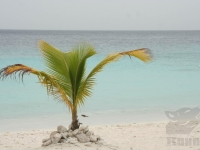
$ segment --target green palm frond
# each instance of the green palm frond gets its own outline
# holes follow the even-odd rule
[[[44,59],[45,65],[47,66],[47,70],[48,74],[52,75],[53,76],[57,77],[58,81],[60,85],[65,91],[66,93],[69,97],[70,99],[72,96],[72,90],[70,78],[69,74],[69,70],[68,65],[66,61],[66,59],[70,53],[65,53],[54,47],[42,40],[38,42],[38,45],[41,50],[42,55]]]
[[[127,55],[130,57],[131,56],[133,56],[145,62],[151,61],[152,57],[150,51],[148,49],[144,48],[143,49],[139,49],[130,51],[127,51],[119,53],[111,54],[109,55],[98,64],[89,74],[86,79],[82,82],[78,92],[78,96],[77,97],[79,100],[79,105],[83,103],[85,98],[91,95],[92,92],[91,91],[95,83],[95,79],[94,77],[98,72],[102,71],[105,66],[112,62],[114,62],[120,59],[122,56]]]
[[[69,56],[69,57],[66,58],[67,63],[69,68],[69,74],[71,82],[73,94],[73,103],[76,108],[78,102],[77,95],[78,91],[80,88],[81,83],[85,76],[85,66],[87,58],[88,58],[96,54],[96,53],[95,49],[90,45],[85,43],[75,47],[71,52]]]
[[[19,77],[22,81],[23,83],[23,78],[25,74],[32,74],[37,75],[38,78],[41,84],[45,86],[47,89],[48,94],[51,94],[55,96],[55,99],[58,96],[63,98],[63,101],[61,101],[65,103],[69,106],[70,110],[72,108],[72,104],[71,103],[66,96],[66,94],[64,90],[63,90],[58,83],[58,80],[54,77],[42,71],[39,71],[30,67],[26,66],[22,64],[14,64],[16,65],[11,65],[4,68],[0,70],[0,79],[2,79],[2,80],[8,77],[13,77],[13,79],[17,79],[16,78],[17,73]]]
[[[57,77],[59,83],[61,87],[65,90],[67,95],[70,99],[71,103],[76,107],[76,100],[77,100],[76,96],[83,78],[84,78],[85,74],[85,67],[86,59],[92,56],[96,53],[95,49],[90,44],[86,44],[86,43],[76,46],[73,50],[67,53],[63,52],[43,41],[39,41],[39,46],[42,51],[46,66],[48,67],[48,73],[52,75],[53,76]]]
[[[93,87],[94,83],[95,85],[95,81],[94,74],[95,76],[98,72],[102,71],[103,67],[110,63],[114,61],[116,61],[123,55],[115,54],[111,54],[109,55],[98,64],[89,74],[82,82],[78,92],[77,98],[78,98],[80,103],[78,105],[82,104],[84,103],[84,99],[89,96],[91,96],[91,91]]]

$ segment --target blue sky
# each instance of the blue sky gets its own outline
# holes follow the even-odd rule
[[[0,29],[12,29],[55,30],[200,30],[200,0],[0,0]]]

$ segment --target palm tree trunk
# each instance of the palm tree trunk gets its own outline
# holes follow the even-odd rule
[[[77,110],[75,107],[72,111],[72,118],[71,129],[74,130],[79,128],[80,124],[78,119],[76,118],[78,118],[77,114]]]

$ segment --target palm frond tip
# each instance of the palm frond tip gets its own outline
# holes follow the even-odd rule
[[[0,79],[2,79],[2,80],[8,77],[9,76],[14,78],[15,80],[16,78],[16,77],[17,72],[20,79],[20,76],[23,82],[23,77],[25,74],[29,74],[29,73],[34,71],[35,70],[27,66],[20,64],[13,64],[15,65],[10,65],[0,70]]]
[[[148,62],[152,60],[152,55],[149,49],[145,48],[140,48],[142,49],[133,50],[119,53],[119,54],[124,55],[133,56],[145,62]]]

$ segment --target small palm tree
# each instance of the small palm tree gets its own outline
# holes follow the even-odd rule
[[[91,96],[91,91],[93,86],[95,82],[95,78],[94,77],[98,72],[102,71],[103,67],[112,62],[116,61],[124,55],[128,55],[129,57],[134,56],[140,59],[145,62],[151,61],[151,56],[148,49],[144,48],[136,50],[129,51],[118,53],[111,54],[106,57],[98,64],[94,67],[90,73],[86,75],[86,69],[85,65],[88,58],[96,54],[94,47],[89,44],[81,44],[77,46],[69,52],[63,52],[56,48],[41,40],[38,43],[39,48],[41,49],[42,55],[44,59],[45,64],[48,68],[46,72],[37,70],[22,64],[16,64],[8,66],[0,70],[0,79],[4,79],[9,76],[12,76],[15,80],[17,72],[19,76],[23,80],[23,76],[30,73],[38,76],[39,82],[47,88],[47,93],[53,95],[55,99],[65,103],[68,107],[72,114],[72,118],[71,129],[74,130],[79,128],[80,124],[78,120],[77,111],[78,107],[84,104],[86,97]]]

